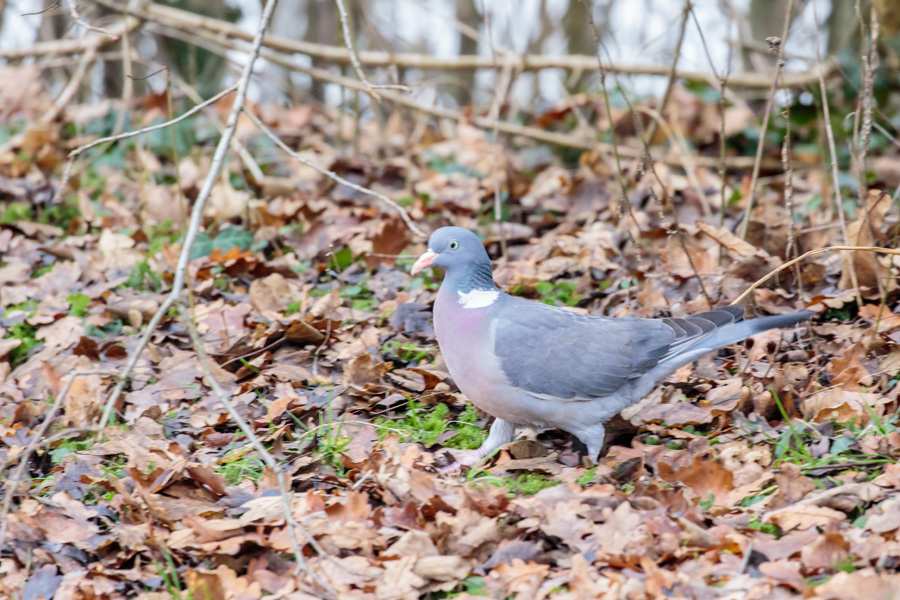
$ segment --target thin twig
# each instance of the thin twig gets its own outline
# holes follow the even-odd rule
[[[247,149],[237,137],[233,137],[231,141],[232,150],[235,151],[250,174],[256,182],[262,182],[265,177],[260,167]],[[190,85],[181,77],[166,66],[161,66],[159,71],[165,71],[174,84],[194,103],[199,104],[204,101],[195,88]],[[210,114],[213,124],[221,135],[224,131],[224,124],[218,114],[214,110]]]
[[[496,53],[494,48],[491,24],[486,4],[482,1],[482,11],[484,18],[487,37],[492,56],[496,66],[495,76],[499,78],[495,87],[495,96],[487,117],[499,122],[500,110],[512,80],[512,62],[506,53],[502,74],[500,71]],[[494,183],[494,218],[500,242],[502,259],[507,260],[507,245],[506,236],[503,226],[503,204],[500,191],[500,180],[499,176],[500,170],[499,148],[500,142],[499,133],[495,125],[493,132],[492,154],[494,169],[493,179]]]
[[[788,0],[781,38],[771,44],[777,43],[777,53],[775,71],[772,77],[763,117],[763,122],[761,127],[754,166],[740,235],[741,239],[746,240],[748,230],[754,205],[763,152],[765,145],[768,126],[782,70],[784,66],[784,52],[790,28],[794,0]]]
[[[676,237],[694,274],[699,285],[700,291],[706,300],[709,308],[713,309],[713,303],[686,243],[684,232],[680,226],[679,219],[670,195],[664,183],[658,173],[649,150],[649,134],[645,135],[641,121],[638,117],[634,106],[629,102],[639,138],[642,142],[645,152],[638,168],[642,179],[646,175],[648,170],[654,177],[665,199],[664,203],[651,184],[648,188],[649,193],[660,210],[661,224],[666,231],[667,235]],[[663,115],[655,111],[651,111],[656,118],[651,123],[656,124],[663,123],[665,128],[669,129],[665,123]],[[666,204],[670,207],[671,216],[673,223],[671,227],[668,222],[665,213]],[[702,187],[696,185],[700,200],[704,198]],[[693,170],[685,169],[686,173],[690,174]],[[686,157],[690,154],[685,152]]]
[[[862,15],[860,0],[855,0],[855,11],[859,21],[860,33],[862,78],[860,92],[854,117],[854,135],[858,185],[858,195],[860,202],[864,202],[867,196],[867,181],[866,158],[871,137],[873,118],[873,91],[878,59],[878,55],[875,51],[878,33],[878,22],[876,17],[872,19],[871,50],[868,49],[865,21]]]
[[[8,524],[9,512],[15,493],[15,489],[22,480],[31,455],[41,442],[68,394],[75,379],[79,377],[94,375],[116,376],[115,372],[89,370],[85,371],[76,371],[69,374],[68,379],[60,393],[56,395],[54,402],[39,429],[32,437],[25,449],[14,458],[20,462],[14,474],[9,479],[7,485],[7,492],[0,510],[0,546],[4,545]]]
[[[786,129],[782,147],[782,161],[785,177],[784,197],[787,214],[788,226],[788,237],[785,256],[788,260],[800,250],[796,246],[796,231],[793,180],[794,173],[791,116],[790,104],[786,103],[782,114],[786,124]],[[803,289],[803,280],[798,265],[795,275],[802,295]]]
[[[77,9],[77,3],[73,0],[66,0],[68,6],[71,19],[77,24],[85,29],[106,35],[110,40],[115,41],[119,40],[119,36],[112,33],[108,30],[91,25],[82,19]]]
[[[900,249],[860,246],[832,246],[828,247],[811,250],[796,258],[784,263],[755,282],[735,299],[731,304],[738,304],[754,290],[774,276],[797,263],[811,256],[828,252],[837,251],[861,251],[900,256]]]
[[[830,118],[830,111],[824,77],[820,76],[819,80],[823,111],[831,161],[831,168],[835,206],[838,214],[844,243],[849,245],[850,241],[847,229],[839,178],[836,149],[833,130]],[[854,262],[850,256],[849,264],[850,274],[858,306],[862,306],[863,304]],[[820,39],[818,27],[813,27],[814,41],[817,61],[821,62]],[[818,24],[817,5],[817,0],[812,0],[814,20]]]
[[[363,194],[374,197],[397,212],[406,225],[412,232],[421,237],[427,237],[427,234],[414,223],[405,209],[394,201],[382,194],[356,184],[327,169],[318,165],[294,151],[254,115],[251,110],[245,107],[244,112],[256,125],[262,133],[272,140],[282,150],[296,160],[338,183]]]
[[[334,0],[339,13],[342,32],[345,44],[349,54],[351,63],[360,81],[363,85],[370,96],[376,99],[380,99],[379,95],[368,80],[359,61],[358,57],[355,50],[348,20],[348,14],[343,2],[343,0]]]
[[[213,374],[204,345],[191,315],[178,302],[178,307],[208,384],[233,421],[244,434],[249,442],[272,472],[278,482],[287,532],[293,549],[297,572],[303,571],[310,576],[312,580],[329,593],[335,594],[331,587],[316,573],[311,570],[304,557],[297,533],[304,530],[293,516],[292,495],[287,475],[284,470],[258,438],[251,427],[241,416]]]
[[[80,54],[93,47],[100,49],[115,42],[115,40],[107,35],[93,33],[80,39],[66,39],[37,42],[28,46],[0,49],[0,59],[12,61],[41,56],[54,56],[74,54]],[[117,38],[127,29],[132,30],[141,25],[137,18],[130,18],[111,27],[106,31]]]
[[[57,1],[43,9],[38,11],[22,13],[20,15],[21,17],[42,15],[49,12],[54,10],[60,7],[60,1]]]
[[[682,11],[682,15],[678,37],[675,48],[673,53],[673,57],[667,79],[666,87],[659,106],[659,113],[664,117],[666,113],[666,109],[674,86],[677,67],[680,57],[686,31],[687,23],[689,17],[692,11],[692,0],[685,0]],[[645,143],[651,144],[655,136],[658,125],[656,121],[652,121],[647,134],[647,139]]]
[[[626,209],[634,224],[639,228],[625,185],[625,179],[621,162],[621,157],[609,95],[606,84],[606,72],[602,60],[602,42],[593,15],[593,4],[591,0],[579,0],[583,5],[587,13],[588,20],[596,47],[596,61],[600,74],[600,85],[602,89],[605,109],[610,128],[610,134],[612,142],[612,149],[616,167],[616,179],[619,195],[616,207],[617,218],[620,223],[624,220]],[[627,237],[635,249],[638,262],[642,260],[639,246],[632,233],[631,228],[626,226]]]
[[[107,401],[99,426],[100,436],[111,416],[115,405],[122,393],[129,377],[145,347],[162,319],[179,298],[182,291],[192,248],[197,238],[206,204],[221,169],[236,128],[259,52],[277,0],[267,0],[258,27],[244,70],[238,82],[234,101],[223,133],[215,150],[209,170],[193,206],[191,217],[177,265],[171,291],[148,323],[144,333],[129,356],[118,383]]]

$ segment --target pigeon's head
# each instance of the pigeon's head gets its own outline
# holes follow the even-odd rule
[[[490,272],[490,260],[482,242],[475,234],[466,229],[458,227],[444,227],[435,231],[430,237],[427,251],[420,256],[411,269],[413,275],[431,266],[439,266],[448,272],[469,270],[474,266],[487,266]]]

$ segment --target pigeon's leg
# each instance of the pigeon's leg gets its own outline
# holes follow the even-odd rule
[[[571,432],[587,447],[587,458],[596,464],[599,460],[599,456],[602,449],[605,437],[605,426],[601,423],[597,423],[576,431]]]
[[[456,455],[454,462],[440,469],[441,473],[453,472],[460,469],[463,466],[470,466],[480,461],[488,455],[503,445],[513,440],[516,429],[516,425],[498,418],[496,418],[491,426],[488,437],[478,449],[474,450],[466,450]]]

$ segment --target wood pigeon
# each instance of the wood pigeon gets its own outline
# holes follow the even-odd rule
[[[640,401],[662,379],[705,354],[769,329],[788,326],[809,318],[814,313],[806,311],[742,321],[745,310],[739,306],[728,306],[683,318],[608,318],[585,315],[508,295],[497,288],[493,280],[490,259],[479,237],[460,227],[442,227],[430,236],[428,250],[417,259],[410,272],[414,275],[433,265],[446,271],[434,305],[434,327],[438,343],[450,373],[460,389],[476,407],[496,418],[482,447],[463,454],[443,471],[475,463],[514,438],[517,426],[539,429],[559,428],[573,435],[586,445],[589,458],[597,460],[604,441],[604,423],[625,408]]]

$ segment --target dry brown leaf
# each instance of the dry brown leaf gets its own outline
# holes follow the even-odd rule
[[[869,190],[864,207],[859,209],[859,215],[855,221],[847,224],[847,244],[857,246],[874,246],[881,242],[881,233],[885,217],[892,204],[891,195],[879,190]],[[877,255],[870,252],[847,252],[842,254],[843,267],[839,286],[843,289],[851,289],[853,285],[851,270],[855,271],[858,285],[878,289],[879,281],[884,281],[884,268],[879,265]]]
[[[264,278],[255,280],[251,283],[249,291],[249,303],[256,310],[263,313],[270,312],[282,312],[291,299],[291,290],[285,278],[280,273],[273,273]]]
[[[787,531],[795,529],[807,529],[813,527],[824,527],[835,522],[845,519],[844,513],[827,507],[811,505],[794,505],[785,507],[766,513],[764,520],[779,526],[782,530]]]
[[[733,233],[729,229],[712,225],[703,221],[697,221],[696,225],[699,230],[713,239],[721,245],[740,256],[747,257],[752,256],[758,252],[767,255],[765,251],[754,246]]]

